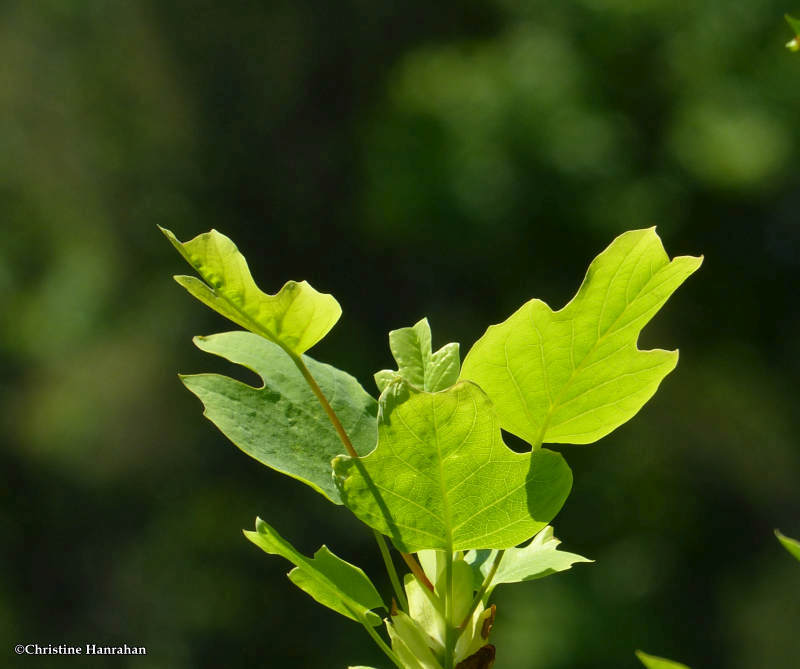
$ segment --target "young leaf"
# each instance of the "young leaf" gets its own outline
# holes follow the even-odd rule
[[[380,596],[372,583],[361,569],[337,557],[323,545],[311,559],[302,555],[263,520],[256,518],[256,531],[243,531],[246,538],[269,554],[282,556],[295,565],[288,575],[291,581],[321,604],[353,620],[375,627],[381,623],[381,618],[371,610],[384,606]]]
[[[776,529],[775,534],[779,541],[789,553],[797,559],[800,560],[800,541],[786,536]]]
[[[389,331],[390,349],[398,365],[398,371],[382,370],[375,374],[375,381],[381,393],[391,380],[399,377],[421,390],[432,392],[443,390],[451,386],[457,381],[460,367],[459,343],[449,343],[432,354],[431,331],[426,317],[413,326]]]
[[[786,13],[785,19],[795,34],[795,37],[786,44],[787,48],[792,51],[800,51],[800,21]]]
[[[331,460],[344,449],[322,408],[291,359],[276,345],[254,334],[238,331],[193,338],[200,349],[250,369],[263,379],[263,387],[257,388],[218,374],[181,375],[183,384],[203,402],[205,416],[240,449],[263,464],[306,483],[335,503],[341,504],[340,494],[332,479]],[[359,454],[367,453],[375,446],[377,403],[351,375],[303,355],[303,360],[329,399]]]
[[[686,665],[676,662],[647,654],[639,650],[634,653],[647,669],[690,669]]]
[[[278,344],[286,350],[298,355],[303,353],[323,338],[338,320],[342,309],[331,295],[318,293],[306,282],[288,281],[275,296],[261,291],[254,282],[245,259],[231,240],[215,230],[200,235],[185,243],[180,242],[171,231],[160,228],[179,253],[194,267],[203,280],[188,276],[176,276],[175,280],[197,299],[235,323]]]
[[[506,549],[491,584],[490,588],[503,583],[513,583],[538,579],[570,568],[574,563],[594,561],[579,555],[556,550],[561,541],[553,536],[553,528],[548,526],[542,530],[524,547]],[[474,584],[476,591],[491,570],[497,551],[480,550],[467,553],[464,559],[474,567]]]
[[[570,490],[573,476],[561,454],[543,449],[532,455],[514,453],[503,443],[497,419],[488,397],[472,382],[461,382],[447,390],[428,394],[400,381],[392,384],[381,396],[378,419],[378,444],[374,451],[358,461],[342,455],[334,460],[334,470],[344,503],[368,525],[391,537],[397,548],[408,553],[431,548],[451,551],[475,548],[509,548],[543,528],[560,509]]]
[[[561,310],[554,312],[542,300],[530,300],[502,324],[491,326],[467,355],[460,378],[475,381],[494,402],[502,427],[534,444],[534,449],[542,443],[592,443],[632,418],[655,392],[662,379],[676,366],[679,352],[659,350],[641,351],[636,346],[639,333],[680,284],[700,266],[702,258],[683,256],[670,261],[654,229],[630,231],[618,237],[591,264],[577,295]]]

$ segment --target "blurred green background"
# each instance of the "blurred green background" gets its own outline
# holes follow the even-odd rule
[[[497,591],[497,669],[634,668],[636,647],[702,668],[757,669],[795,666],[800,648],[800,566],[775,542],[772,529],[800,538],[800,418],[797,377],[800,372],[800,58],[785,51],[784,4],[767,0],[676,2],[649,0],[373,2],[43,1],[8,0],[0,8],[0,286],[5,306],[0,335],[2,433],[0,504],[0,665],[61,668],[66,659],[13,656],[14,643],[145,645],[147,658],[95,658],[85,666],[159,668],[386,666],[362,629],[313,603],[286,579],[287,563],[261,553],[240,535],[260,514],[306,553],[323,543],[362,566],[389,592],[373,539],[347,512],[241,454],[202,417],[200,403],[180,386],[176,372],[232,371],[192,347],[191,336],[232,328],[187,295],[169,277],[189,270],[155,227],[159,223],[186,239],[215,226],[243,249],[261,287],[272,293],[288,278],[303,279],[340,299],[345,316],[312,355],[352,372],[373,393],[372,372],[391,365],[386,332],[429,316],[437,345],[460,340],[463,349],[533,295],[558,308],[575,292],[590,259],[625,229],[657,225],[670,255],[704,253],[705,263],[644,332],[641,345],[681,349],[681,363],[640,415],[597,445],[562,448],[575,474],[574,492],[554,524],[565,548],[597,560],[549,579]]]

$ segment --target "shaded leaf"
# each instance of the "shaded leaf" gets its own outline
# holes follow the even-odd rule
[[[515,453],[503,443],[496,415],[488,398],[473,382],[461,382],[445,391],[427,394],[403,382],[393,384],[381,395],[378,420],[378,446],[359,462],[343,455],[334,460],[334,469],[344,502],[363,522],[391,537],[397,548],[408,553],[430,548],[453,551],[474,548],[509,548],[541,530],[559,511],[570,490],[573,477],[561,454],[543,449],[532,455]]]
[[[253,543],[269,554],[280,555],[296,566],[288,574],[291,581],[321,604],[351,619],[374,627],[381,624],[381,618],[371,610],[385,606],[374,586],[361,569],[337,557],[324,545],[310,558],[303,556],[262,519],[256,518],[256,531],[244,531],[244,535]]]
[[[431,330],[426,317],[413,326],[389,331],[390,349],[398,366],[398,371],[383,370],[375,374],[375,381],[381,393],[391,380],[399,377],[421,390],[432,392],[443,390],[451,386],[457,381],[460,368],[459,343],[450,343],[432,353]]]
[[[205,415],[240,449],[263,464],[306,483],[335,503],[341,504],[340,494],[332,479],[331,460],[344,449],[324,411],[291,359],[276,345],[252,333],[238,331],[193,338],[200,349],[250,369],[262,378],[263,385],[260,389],[218,374],[182,375],[181,379],[185,386],[203,402]],[[375,447],[377,403],[351,375],[303,355],[303,360],[329,400],[348,433],[357,452],[364,455]]]
[[[662,379],[676,366],[679,352],[659,350],[640,351],[636,345],[639,333],[680,284],[700,266],[702,258],[683,256],[670,261],[654,229],[630,231],[616,238],[591,264],[577,295],[561,310],[554,312],[543,301],[532,299],[501,324],[491,326],[466,355],[460,378],[475,381],[493,400],[503,428],[534,444],[534,448],[543,443],[592,443],[630,419],[655,392]]]
[[[406,669],[442,669],[430,646],[431,639],[411,617],[404,612],[399,611],[386,620],[386,626],[391,642],[393,650]]]
[[[197,299],[235,323],[276,343],[295,354],[301,354],[321,340],[339,319],[342,311],[338,303],[331,295],[317,292],[306,282],[287,281],[276,295],[263,293],[254,282],[245,259],[231,240],[215,230],[200,235],[185,243],[180,242],[171,231],[160,228],[179,253],[196,269],[202,280],[189,276],[176,276],[175,280]]]
[[[789,553],[797,559],[800,560],[800,541],[783,535],[779,530],[775,530],[775,534],[779,541]]]
[[[649,669],[690,669],[686,665],[676,662],[655,656],[649,655],[641,651],[637,650],[636,655],[641,662]]]
[[[506,549],[490,585],[492,589],[497,585],[504,583],[511,583],[534,580],[569,569],[576,563],[594,561],[579,555],[557,550],[560,540],[553,536],[553,527],[547,526],[542,530],[525,546]],[[497,554],[496,550],[482,550],[480,551],[470,551],[464,558],[474,567],[474,585],[477,590],[491,569]]]

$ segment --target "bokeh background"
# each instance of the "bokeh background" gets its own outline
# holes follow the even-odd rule
[[[800,60],[782,47],[791,36],[781,14],[795,8],[769,0],[677,2],[662,0],[472,0],[207,2],[9,0],[0,6],[0,292],[4,298],[0,343],[0,472],[0,665],[61,668],[68,660],[13,656],[14,643],[145,645],[147,658],[92,658],[96,668],[338,667],[387,664],[360,627],[316,605],[286,579],[287,563],[259,552],[240,535],[258,513],[307,553],[322,543],[362,566],[389,592],[373,539],[347,512],[244,456],[202,418],[200,403],[180,386],[176,372],[233,371],[193,348],[190,337],[231,328],[186,294],[169,277],[189,270],[155,227],[160,223],[185,240],[214,226],[238,242],[263,289],[273,292],[288,278],[303,279],[340,299],[345,316],[312,355],[350,371],[373,393],[372,373],[391,364],[385,333],[429,316],[436,346],[460,340],[463,349],[533,295],[560,307],[574,293],[590,260],[623,230],[656,225],[670,254],[705,254],[705,263],[643,333],[641,345],[681,349],[681,364],[639,416],[596,445],[562,448],[575,473],[574,491],[554,525],[564,548],[597,560],[549,579],[497,591],[497,669],[634,668],[634,648],[679,659],[696,668],[758,669],[795,666],[800,648],[800,567],[775,541],[772,528],[800,537],[800,418],[797,377],[800,372]]]

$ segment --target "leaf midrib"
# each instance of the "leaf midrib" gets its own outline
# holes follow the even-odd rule
[[[626,306],[609,326],[603,334],[598,337],[584,356],[573,370],[569,378],[559,390],[554,401],[550,405],[537,437],[536,442],[533,446],[534,450],[542,445],[551,419],[556,409],[560,406],[559,402],[567,389],[578,374],[584,370],[584,363],[607,337],[616,334],[614,327],[625,314],[634,302],[638,301],[647,290],[653,280],[663,270],[670,267],[674,261],[674,259],[660,268],[656,273],[652,275],[635,296],[633,300],[628,301],[626,296]],[[603,310],[608,297],[608,291],[604,300]],[[609,283],[610,286],[618,271],[614,275]],[[601,317],[598,316],[598,329]],[[551,315],[558,313],[551,310]],[[569,320],[574,324],[574,317]],[[571,348],[571,353],[575,351]],[[562,311],[566,310],[567,306]]]

